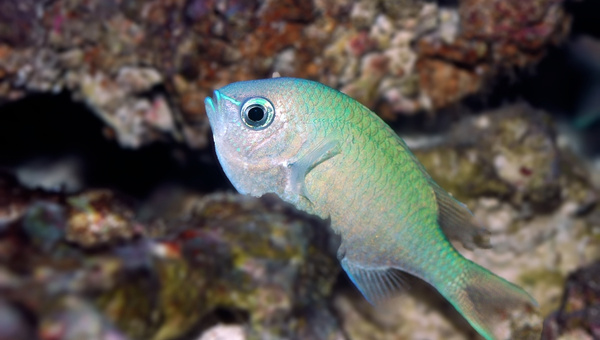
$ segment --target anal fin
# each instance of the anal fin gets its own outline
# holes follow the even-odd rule
[[[377,305],[397,294],[402,288],[407,287],[401,276],[401,272],[396,269],[388,267],[374,268],[355,263],[345,258],[340,261],[343,268],[351,280],[367,300],[372,304]]]

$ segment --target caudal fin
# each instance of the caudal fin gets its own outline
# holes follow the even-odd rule
[[[454,278],[453,284],[439,285],[440,291],[479,333],[488,340],[514,339],[539,339],[541,331],[541,322],[536,301],[521,288],[499,277],[487,270],[470,261],[468,261],[463,272]]]

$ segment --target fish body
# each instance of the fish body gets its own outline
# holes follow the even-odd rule
[[[214,97],[206,99],[205,103],[214,138],[217,155],[226,175],[240,193],[258,196],[272,192],[302,210],[330,220],[332,229],[341,236],[342,242],[338,254],[342,266],[352,281],[368,300],[375,304],[394,294],[401,285],[396,271],[404,271],[420,278],[435,287],[469,322],[485,339],[498,339],[501,335],[497,327],[512,311],[536,309],[536,302],[522,289],[463,257],[449,242],[449,238],[457,239],[468,248],[489,246],[486,231],[475,224],[469,210],[435,183],[401,138],[375,114],[349,96],[317,82],[292,78],[273,78],[233,83],[214,92]]]

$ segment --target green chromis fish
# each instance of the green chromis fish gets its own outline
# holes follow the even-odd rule
[[[228,178],[240,193],[255,196],[274,193],[297,208],[331,221],[331,227],[343,239],[337,255],[345,272],[369,302],[376,304],[393,295],[400,287],[397,270],[407,272],[427,282],[437,289],[485,339],[500,339],[504,333],[497,328],[515,310],[536,311],[537,303],[524,290],[465,258],[452,245],[448,239],[456,239],[469,249],[489,246],[488,232],[474,223],[471,212],[436,184],[402,139],[374,113],[347,95],[314,81],[280,77],[270,79],[236,82],[214,91],[214,96],[204,101],[213,133],[217,156]]]

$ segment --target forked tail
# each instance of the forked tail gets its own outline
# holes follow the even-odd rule
[[[461,274],[454,276],[453,282],[447,282],[436,286],[440,291],[479,333],[488,340],[519,339],[539,339],[541,331],[541,320],[537,311],[537,303],[529,294],[519,287],[499,277],[482,267],[470,261],[465,259],[464,269]],[[519,328],[519,333],[515,335],[515,328]]]

